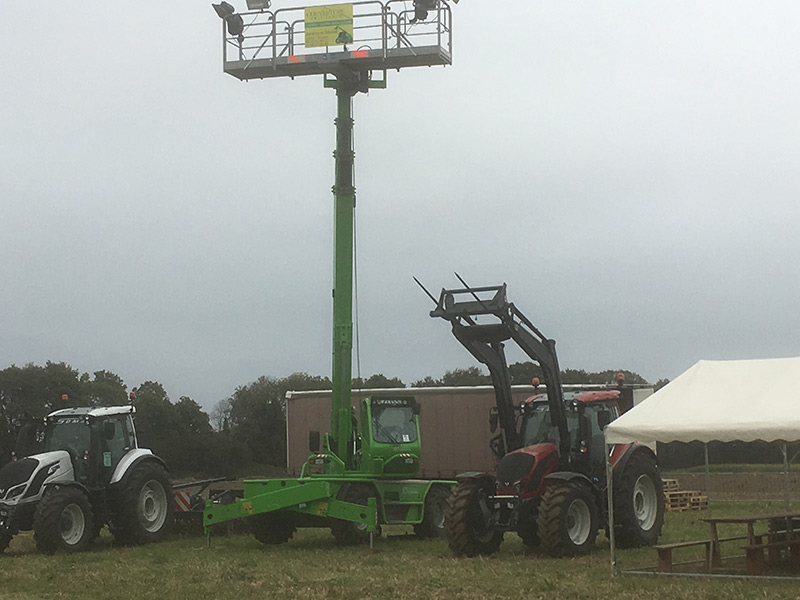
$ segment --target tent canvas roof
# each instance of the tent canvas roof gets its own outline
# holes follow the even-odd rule
[[[605,433],[607,443],[691,441],[800,441],[800,357],[776,359],[713,361],[702,360],[660,390],[607,426]]]

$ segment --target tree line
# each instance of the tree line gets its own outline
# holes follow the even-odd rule
[[[190,397],[182,396],[173,402],[158,381],[144,381],[130,390],[119,375],[106,370],[83,374],[64,362],[48,362],[43,366],[29,364],[21,367],[13,365],[0,371],[0,465],[8,461],[15,446],[16,432],[27,418],[40,418],[56,409],[77,406],[106,406],[132,403],[136,408],[136,427],[140,446],[149,448],[168,462],[174,476],[206,477],[244,475],[274,475],[285,469],[286,450],[285,396],[287,391],[325,390],[331,388],[330,378],[297,373],[281,378],[263,376],[250,383],[237,387],[231,395],[219,402],[208,413]],[[448,371],[438,378],[428,376],[407,385],[399,378],[378,374],[353,380],[353,389],[491,385],[490,377],[476,366]],[[587,372],[583,370],[565,369],[562,374],[564,384],[614,384],[618,371]],[[512,384],[530,384],[534,377],[543,377],[539,367],[530,361],[509,365]],[[697,452],[684,452],[677,448],[665,454],[679,463],[691,462]],[[623,370],[628,384],[647,384],[646,380],[636,373]]]

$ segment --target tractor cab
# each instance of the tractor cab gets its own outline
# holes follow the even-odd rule
[[[109,482],[113,472],[124,456],[137,446],[132,416],[134,411],[132,406],[89,408],[72,408],[56,411],[46,417],[41,438],[41,452],[45,453],[60,450],[68,452],[74,469],[76,480],[88,486],[103,485]]]
[[[603,428],[610,422],[619,416],[619,401],[622,395],[621,390],[604,390],[602,391],[568,392],[564,394],[564,415],[569,437],[570,461],[578,471],[587,475],[603,473],[604,458],[604,443]],[[528,398],[520,404],[520,442],[522,447],[517,451],[539,458],[537,462],[550,458],[554,468],[557,463],[557,449],[559,445],[559,433],[552,423],[549,404],[545,393]]]

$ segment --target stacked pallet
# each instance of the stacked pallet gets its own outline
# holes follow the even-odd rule
[[[663,479],[663,490],[665,493],[670,492],[679,491],[679,484],[677,479]]]
[[[704,495],[698,491],[676,490],[665,491],[665,501],[666,509],[670,511],[701,510],[708,508],[708,496]]]

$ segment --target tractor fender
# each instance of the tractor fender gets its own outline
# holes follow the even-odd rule
[[[122,482],[138,465],[144,462],[153,462],[161,466],[168,471],[168,467],[165,461],[159,457],[155,455],[148,449],[137,448],[130,451],[120,460],[113,474],[109,483],[112,485]]]
[[[485,481],[490,483],[494,485],[496,480],[494,476],[488,473],[482,472],[464,472],[456,475],[454,479],[458,482],[474,480],[477,481]]]
[[[639,453],[643,453],[647,454],[657,461],[657,457],[651,448],[642,444],[634,442],[634,443],[629,444],[617,461],[613,464],[614,482],[616,483],[623,474],[628,463],[632,456]]]
[[[65,488],[73,488],[77,489],[83,493],[88,497],[90,497],[90,491],[85,485],[77,481],[58,481],[54,482],[46,483],[43,488],[43,492],[42,497],[52,489]]]
[[[597,486],[587,476],[579,472],[563,471],[558,471],[549,474],[544,477],[545,481],[570,481],[577,480],[587,484],[592,490]]]

